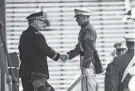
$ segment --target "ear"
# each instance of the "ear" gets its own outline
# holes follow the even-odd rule
[[[39,20],[34,20],[34,24],[37,25],[39,25],[41,21]]]
[[[33,20],[33,23],[36,24],[38,23],[37,20]]]

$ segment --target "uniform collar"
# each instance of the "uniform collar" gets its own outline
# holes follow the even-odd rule
[[[84,27],[89,24],[89,21],[84,22],[81,26],[81,28],[85,28]]]
[[[34,27],[33,26],[29,26],[30,31],[36,32],[40,31],[38,30]]]
[[[30,27],[34,28],[35,30],[39,31],[39,30],[34,24],[30,24]]]

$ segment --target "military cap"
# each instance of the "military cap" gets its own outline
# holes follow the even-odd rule
[[[47,20],[47,14],[45,12],[41,11],[39,12],[34,13],[30,15],[26,18],[26,19],[30,20],[35,19]]]
[[[74,8],[75,16],[75,17],[79,15],[88,16],[90,16],[91,12],[89,9],[85,8],[79,8],[81,9],[77,8],[75,10]]]
[[[135,34],[128,34],[125,36],[124,37],[127,43],[128,42],[135,42]]]
[[[115,43],[114,46],[116,49],[126,49],[126,45],[123,44],[125,43]]]
[[[30,81],[31,82],[33,82],[34,80],[43,79],[41,78],[46,78],[47,80],[48,76],[47,75],[42,73],[38,73],[32,72],[32,77]]]

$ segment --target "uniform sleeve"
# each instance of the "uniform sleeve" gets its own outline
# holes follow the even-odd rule
[[[19,47],[18,45],[19,53],[19,57],[21,61],[22,59],[22,51],[20,47],[21,43],[24,39],[23,38],[23,33],[22,33],[19,40]]]
[[[67,53],[69,55],[69,59],[71,59],[75,57],[80,54],[80,50],[81,52],[80,48],[79,43],[78,43],[75,48]]]
[[[104,80],[105,84],[105,91],[113,91],[113,86],[111,81],[109,80],[111,80],[110,77],[110,73],[112,66],[111,68],[111,64],[108,64],[107,69],[106,67],[105,79],[104,78],[105,82]]]
[[[44,37],[41,33],[37,32],[35,32],[35,41],[36,45],[39,49],[39,51],[43,54],[41,55],[45,55],[56,61],[58,61],[58,60],[60,56],[60,54],[54,51],[52,48],[48,46]]]
[[[82,66],[85,68],[89,68],[90,63],[91,63],[94,56],[94,52],[95,48],[94,45],[95,47],[95,39],[96,41],[95,36],[94,32],[93,32],[89,29],[91,28],[87,29],[85,34],[84,37],[84,61]]]
[[[120,77],[119,72],[119,67],[116,62],[118,61],[117,58],[114,58],[113,62],[114,66],[113,68],[114,68],[111,72],[110,76],[111,74],[111,79],[110,77],[113,87],[113,91],[119,91],[120,82],[120,78],[119,75]]]

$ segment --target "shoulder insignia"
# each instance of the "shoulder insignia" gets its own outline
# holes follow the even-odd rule
[[[87,39],[91,40],[94,40],[94,36],[92,35],[88,32],[87,32],[84,37],[84,40],[89,40]]]

